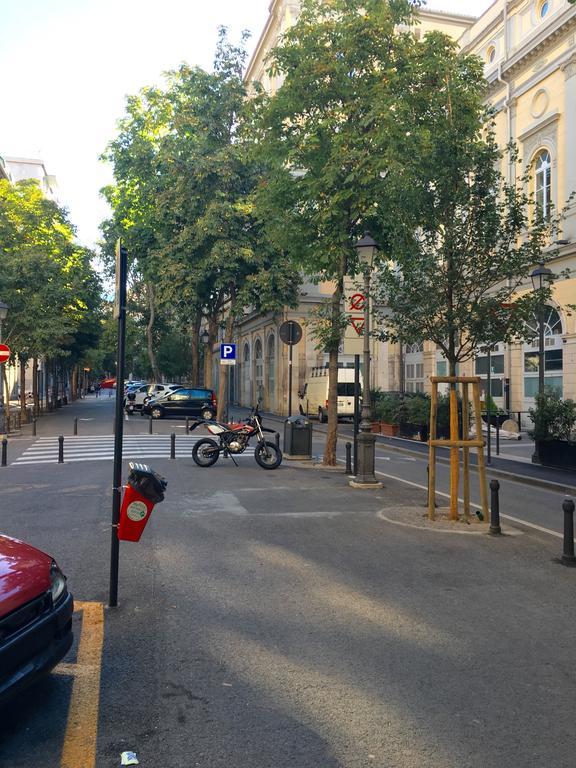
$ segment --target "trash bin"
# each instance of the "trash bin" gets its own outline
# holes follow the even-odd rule
[[[152,470],[147,465],[131,462],[129,466],[130,472],[122,501],[118,531],[118,539],[135,542],[139,541],[149,519],[155,504],[160,503],[164,498],[164,494],[167,484],[164,478]]]
[[[312,455],[312,424],[309,419],[301,415],[289,417],[285,420],[284,433],[284,454],[286,458],[311,459]]]

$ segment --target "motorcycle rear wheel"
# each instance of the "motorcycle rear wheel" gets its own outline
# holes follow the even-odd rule
[[[264,441],[257,444],[254,455],[256,461],[262,469],[272,470],[277,468],[282,463],[282,454],[279,448],[273,443],[269,441]]]
[[[192,458],[197,465],[201,467],[208,467],[214,465],[217,461],[219,457],[219,447],[216,441],[208,438],[204,438],[195,444],[192,450]]]

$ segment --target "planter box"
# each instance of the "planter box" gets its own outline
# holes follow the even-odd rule
[[[373,421],[371,424],[371,432],[375,434],[379,434],[381,433],[380,422],[378,421]]]
[[[384,422],[380,422],[380,428],[381,434],[392,437],[398,437],[400,429],[399,425],[395,424],[391,424]]]
[[[400,424],[400,429],[399,433],[401,437],[409,439],[419,440],[425,442],[429,439],[429,429],[427,424],[419,424],[408,422],[404,422]]]
[[[542,440],[537,442],[537,449],[541,465],[576,471],[576,443],[559,440]]]

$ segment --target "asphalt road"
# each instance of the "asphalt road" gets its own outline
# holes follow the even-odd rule
[[[112,463],[106,458],[63,463],[12,463],[2,470],[1,529],[50,551],[62,564],[81,609],[75,617],[77,643],[62,668],[1,714],[0,723],[0,764],[3,768],[120,766],[120,752],[134,749],[142,766],[157,768],[366,768],[543,768],[572,765],[575,745],[572,709],[575,690],[572,611],[576,573],[553,562],[560,546],[553,536],[515,529],[501,539],[467,532],[461,535],[390,524],[383,519],[393,507],[424,507],[425,493],[421,489],[385,476],[382,491],[352,491],[344,474],[290,465],[287,461],[275,472],[262,471],[248,455],[237,468],[225,461],[203,471],[187,456],[149,459],[168,480],[167,499],[156,509],[140,544],[121,544],[119,608],[107,610],[110,536]],[[85,437],[111,434],[112,402],[85,401],[39,422],[38,438],[70,433],[74,414],[93,421],[78,422]],[[391,458],[378,461],[387,475],[415,472],[414,462]],[[144,445],[148,445],[145,420],[133,419],[124,427]],[[10,441],[10,463],[27,453],[31,439]],[[162,423],[153,428],[167,435],[178,427]]]

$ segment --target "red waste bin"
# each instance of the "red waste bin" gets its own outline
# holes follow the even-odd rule
[[[122,501],[118,531],[118,540],[139,541],[155,505],[164,499],[164,492],[167,486],[167,481],[146,465],[130,462],[129,466],[130,472],[128,477],[127,484]]]

